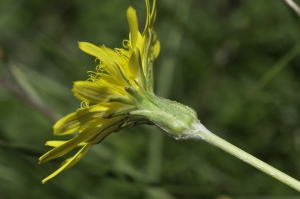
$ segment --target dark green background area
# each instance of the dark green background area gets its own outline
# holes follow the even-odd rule
[[[126,9],[132,5],[137,11],[141,31],[143,30],[145,19],[145,5],[143,0],[98,0],[82,1],[78,0],[52,1],[30,0],[0,0],[0,116],[0,199],[26,199],[41,198],[45,199],[62,198],[94,199],[98,198],[109,199],[196,199],[200,198],[219,199],[291,199],[300,198],[299,193],[230,155],[202,141],[189,140],[177,141],[169,137],[156,127],[144,125],[126,129],[108,136],[101,144],[94,146],[78,164],[42,185],[40,181],[59,167],[60,163],[71,155],[41,165],[37,165],[38,157],[50,149],[44,146],[45,141],[55,139],[66,140],[71,137],[53,137],[52,127],[56,120],[78,108],[80,103],[71,92],[73,82],[87,79],[87,71],[94,70],[97,64],[92,57],[80,51],[76,42],[86,41],[99,45],[105,44],[109,48],[122,47],[122,40],[128,38],[129,30],[126,18]],[[158,13],[155,28],[161,44],[161,53],[155,63],[155,90],[158,95],[183,103],[195,109],[201,122],[214,133],[295,178],[300,180],[300,18],[281,0],[158,0]]]

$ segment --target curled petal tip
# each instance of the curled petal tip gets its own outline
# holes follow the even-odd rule
[[[127,19],[129,24],[130,32],[130,37],[132,49],[136,49],[135,48],[138,36],[138,22],[136,12],[132,7],[129,7],[127,10]]]

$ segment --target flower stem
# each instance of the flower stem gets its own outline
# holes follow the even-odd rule
[[[286,3],[300,16],[300,9],[298,5],[292,0],[285,0]]]
[[[274,178],[291,187],[300,192],[300,182],[275,168],[269,165],[253,156],[233,145],[207,130],[202,124],[199,123],[195,125],[197,131],[193,133],[198,133],[201,138],[202,139],[211,144],[216,146],[225,151],[247,163],[267,174]]]

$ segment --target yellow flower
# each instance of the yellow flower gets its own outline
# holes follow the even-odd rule
[[[123,45],[125,49],[117,48],[113,50],[105,47],[104,45],[99,47],[90,43],[84,42],[79,42],[79,48],[85,52],[95,57],[100,60],[100,64],[96,67],[96,71],[89,71],[89,79],[86,81],[79,81],[74,83],[73,91],[76,98],[82,101],[81,108],[58,121],[54,126],[54,134],[59,136],[79,132],[73,138],[67,141],[49,141],[45,144],[54,148],[39,158],[40,163],[46,162],[64,155],[77,147],[82,147],[73,157],[66,160],[61,167],[42,181],[44,183],[55,176],[62,171],[72,166],[82,158],[92,145],[97,144],[103,140],[106,136],[113,132],[118,131],[130,125],[142,123],[153,124],[164,130],[171,136],[177,139],[183,139],[192,138],[196,136],[194,128],[194,124],[198,123],[196,113],[190,108],[181,104],[156,96],[153,91],[153,65],[154,59],[158,56],[160,49],[160,44],[156,37],[153,27],[156,15],[156,0],[153,1],[153,5],[151,11],[149,0],[145,0],[146,2],[147,13],[145,29],[141,35],[138,29],[138,22],[135,10],[129,6],[127,13],[127,18],[130,29],[129,40],[124,40]]]
[[[59,136],[71,134],[78,132],[73,138],[67,141],[49,141],[45,144],[54,148],[39,158],[40,164],[62,156],[77,147],[82,147],[74,156],[65,160],[60,168],[41,181],[44,183],[58,174],[62,171],[71,167],[81,159],[94,144],[98,144],[107,136],[111,133],[119,130],[133,124],[140,123],[153,124],[162,129],[176,139],[201,139],[220,148],[279,180],[300,191],[300,183],[296,180],[279,171],[245,152],[234,146],[210,132],[200,123],[194,110],[184,105],[156,96],[153,91],[153,65],[154,59],[158,56],[160,49],[160,44],[153,29],[156,15],[156,0],[153,1],[153,5],[150,12],[150,1],[146,0],[147,15],[145,28],[142,34],[138,31],[138,22],[135,10],[129,6],[127,13],[127,18],[130,29],[129,40],[124,40],[123,45],[125,49],[117,48],[113,50],[103,46],[99,47],[95,45],[85,42],[79,42],[79,48],[85,52],[95,57],[100,60],[100,64],[96,67],[96,71],[90,71],[89,80],[75,82],[73,90],[75,96],[82,101],[81,108],[58,121],[54,126],[54,134]]]
[[[145,121],[145,119],[129,113],[139,109],[137,103],[141,98],[134,95],[134,93],[153,93],[153,73],[152,66],[154,59],[158,56],[160,49],[160,44],[156,37],[153,27],[156,15],[156,1],[154,0],[151,10],[149,0],[146,0],[147,15],[145,28],[142,34],[138,31],[138,22],[135,10],[130,6],[127,11],[127,19],[129,24],[130,30],[129,40],[124,40],[123,45],[125,49],[117,48],[113,50],[105,47],[104,45],[99,47],[93,44],[85,42],[79,42],[79,48],[83,51],[99,59],[101,63],[96,67],[96,71],[89,71],[89,79],[86,81],[78,81],[74,83],[73,91],[76,98],[82,101],[81,108],[58,121],[54,126],[54,134],[59,136],[79,132],[73,138],[67,141],[49,141],[45,144],[54,148],[39,158],[40,164],[64,155],[77,147],[82,147],[75,155],[64,162],[61,167],[42,181],[44,183],[58,174],[62,171],[74,165],[84,156],[91,146],[100,142],[108,135],[113,132],[121,129],[131,124]]]

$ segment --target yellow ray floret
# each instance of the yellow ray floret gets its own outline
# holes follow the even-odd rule
[[[79,48],[83,51],[93,56],[94,56],[100,60],[102,65],[107,67],[107,69],[110,75],[118,82],[120,86],[126,86],[127,84],[126,78],[124,77],[124,73],[123,68],[120,68],[120,64],[119,66],[116,61],[120,59],[119,55],[116,53],[112,54],[112,50],[108,49],[103,46],[99,47],[93,44],[86,42],[79,42]]]
[[[46,142],[45,145],[45,146],[56,147],[57,147],[66,143],[67,141],[54,140],[50,140]],[[83,142],[79,144],[78,143],[77,148],[79,146],[83,146],[87,144],[88,143]]]
[[[65,163],[57,170],[44,179],[42,181],[43,184],[50,179],[54,177],[62,171],[72,166],[78,162],[87,152],[91,146],[91,145],[87,144],[89,145],[86,145],[76,153],[77,154],[72,157],[73,158],[67,159],[69,160]]]
[[[123,89],[121,87],[110,85],[106,82],[101,79],[100,82],[102,83],[97,83],[86,81],[79,81],[74,83],[73,92],[76,98],[80,100],[85,101],[89,103],[93,103],[97,104],[98,103],[105,102],[110,96],[114,96],[119,97],[117,96],[123,97],[122,92],[124,93]]]
[[[153,29],[156,13],[156,0],[151,10],[149,0],[145,0],[147,12],[146,17],[146,24],[143,34],[139,33],[136,11],[131,7],[128,8],[126,15],[130,31],[129,39],[123,41],[124,48],[117,48],[113,49],[107,48],[103,45],[99,46],[86,42],[79,42],[78,44],[80,49],[88,54],[97,58],[100,62],[95,71],[88,71],[89,77],[88,81],[76,81],[72,90],[76,98],[82,101],[81,108],[59,120],[53,127],[55,135],[66,135],[75,133],[74,137],[67,141],[63,141],[53,140],[46,142],[46,146],[54,147],[38,159],[40,163],[46,162],[53,159],[58,158],[68,153],[77,147],[82,147],[74,156],[65,160],[60,168],[47,177],[42,182],[44,183],[66,169],[71,167],[83,157],[91,146],[100,142],[112,132],[118,131],[126,126],[140,121],[141,119],[129,113],[138,109],[137,101],[143,100],[132,94],[140,92],[144,93],[153,90],[152,71],[153,60],[158,56],[160,48],[160,44]]]
[[[74,133],[80,129],[83,124],[89,123],[94,120],[98,118],[105,117],[115,112],[116,112],[123,107],[124,107],[124,105],[120,103],[103,103],[100,105],[95,105],[85,108],[79,109],[75,112],[68,115],[61,119],[53,126],[54,132],[55,135],[59,135],[60,136]]]
[[[136,44],[138,37],[138,22],[136,14],[136,11],[131,7],[130,6],[127,10],[127,19],[129,24],[130,30],[130,37],[132,49],[135,49]]]

